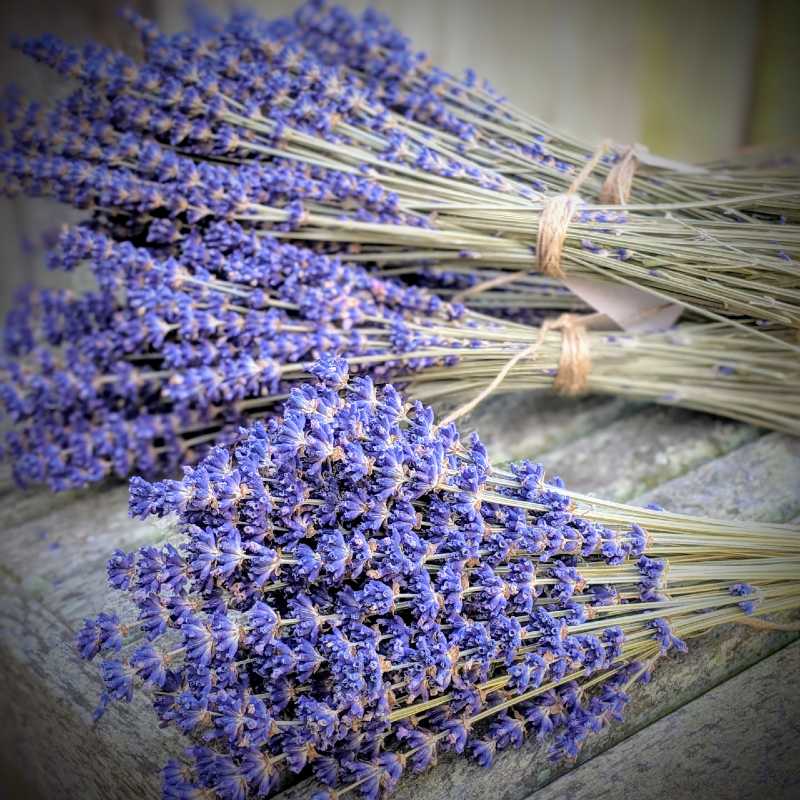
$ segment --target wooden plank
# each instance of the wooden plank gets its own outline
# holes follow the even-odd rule
[[[800,439],[785,434],[771,433],[721,458],[710,462],[691,473],[675,479],[641,496],[637,502],[644,503],[656,502],[671,511],[692,514],[712,514],[726,517],[779,522],[794,518],[800,511]],[[720,482],[725,482],[725,489],[720,493]],[[754,509],[758,509],[758,516],[753,516]]]
[[[462,431],[477,431],[496,464],[525,457],[539,461],[546,452],[564,446],[639,410],[641,405],[619,398],[611,398],[595,395],[578,398],[565,398],[546,390],[527,393],[518,393],[489,398],[459,424]]]
[[[703,414],[665,407],[647,406],[575,440],[545,452],[541,457],[550,474],[560,474],[568,487],[576,491],[593,493],[599,497],[625,502],[694,468],[726,454],[759,437],[762,433],[751,426]]]
[[[58,493],[47,492],[40,487],[33,487],[23,490],[19,489],[9,474],[4,478],[0,476],[0,501],[3,505],[3,519],[5,526],[10,527],[35,520],[36,518],[73,504],[86,496],[85,490],[80,490]],[[119,485],[115,483],[110,483],[102,487],[94,487],[94,491],[106,492]]]
[[[665,3],[654,0],[639,3],[634,92],[640,103],[640,141],[660,154],[688,160],[705,160],[729,155],[742,145],[750,108],[749,95],[756,45],[757,4],[751,0],[708,0],[704,3],[682,0]]]
[[[89,722],[99,693],[97,668],[78,661],[71,649],[74,621],[65,619],[50,603],[41,603],[11,591],[4,575],[0,580],[4,613],[0,634],[3,683],[9,690],[0,694],[0,710],[4,723],[0,730],[3,763],[26,766],[24,777],[30,797],[42,798],[159,798],[160,769],[168,754],[178,755],[184,745],[173,730],[156,734],[152,710],[140,697],[130,706],[113,707],[96,727]]]
[[[101,688],[96,666],[78,660],[71,641],[83,617],[119,604],[119,596],[105,587],[104,565],[114,546],[131,549],[163,538],[165,526],[134,524],[126,514],[127,489],[119,487],[95,492],[64,508],[46,513],[14,529],[4,545],[0,579],[0,594],[4,611],[0,626],[0,655],[4,684],[14,690],[0,694],[0,714],[11,723],[0,727],[0,745],[4,762],[39,765],[26,774],[34,797],[105,797],[159,797],[159,770],[168,751],[178,755],[183,745],[173,731],[154,737],[152,711],[142,697],[130,706],[114,706],[96,727],[90,721]],[[57,767],[51,771],[42,767],[57,754]]]
[[[765,796],[775,800],[800,796],[800,677],[800,643],[795,642],[696,699],[531,795],[531,800],[553,800],[568,797],[572,800],[617,800],[628,797],[661,797],[680,798],[697,796],[759,800]]]

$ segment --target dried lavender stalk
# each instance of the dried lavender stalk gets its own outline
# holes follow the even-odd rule
[[[369,8],[359,17],[339,6],[324,2],[305,3],[289,18],[262,28],[306,48],[325,64],[338,66],[362,80],[384,104],[452,145],[465,141],[473,158],[547,193],[563,192],[597,149],[553,128],[519,108],[469,69],[460,78],[432,64],[425,53],[415,51],[412,42],[392,25],[390,18]],[[758,150],[704,165],[658,163],[658,158],[638,165],[630,187],[630,199],[637,205],[691,202],[707,197],[721,198],[779,191],[797,191],[798,163],[796,151]],[[609,143],[595,173],[587,179],[588,195],[598,197],[611,169],[623,159],[627,147]],[[797,197],[772,206],[768,197],[757,201],[753,208],[780,214],[797,211]],[[684,208],[688,218],[731,218],[724,209]],[[218,35],[226,28],[223,19],[210,23],[208,16],[194,24],[199,34]]]

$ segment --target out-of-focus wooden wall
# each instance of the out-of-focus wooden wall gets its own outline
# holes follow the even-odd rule
[[[521,106],[550,123],[593,143],[609,136],[618,142],[644,142],[654,151],[677,158],[700,160],[721,156],[749,143],[790,139],[800,132],[800,106],[796,86],[800,68],[800,2],[794,0],[471,0],[373,0],[436,62],[457,73],[470,65]],[[125,27],[116,16],[116,0],[5,0],[0,6],[0,30],[4,34],[52,31],[76,42],[95,36],[115,43],[125,38]],[[0,312],[8,308],[11,289],[23,280],[42,275],[40,248],[36,247],[42,228],[63,218],[66,212],[42,201],[0,201]],[[49,92],[53,79],[44,68],[34,68],[2,42],[0,69],[3,84],[13,79],[41,96]],[[141,0],[135,4],[171,31],[182,27],[184,3],[179,0]],[[289,13],[296,5],[295,0],[239,0],[274,15]],[[207,7],[220,11],[232,4],[229,0],[208,0]],[[343,4],[357,11],[367,6],[366,0],[343,0]]]
[[[593,142],[608,137],[621,142],[641,141],[664,155],[698,161],[725,155],[746,143],[784,137],[800,130],[800,106],[795,87],[800,68],[800,3],[795,0],[547,0],[372,0],[340,0],[341,4],[358,12],[369,4],[385,12],[433,61],[457,73],[469,65],[522,107],[553,125]],[[182,3],[155,0],[163,26],[174,30],[182,25]],[[297,4],[292,0],[246,0],[246,4],[272,15],[288,14]],[[209,0],[208,7],[224,10],[230,0]]]

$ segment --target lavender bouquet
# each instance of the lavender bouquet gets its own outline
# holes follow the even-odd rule
[[[153,217],[121,239],[115,224],[66,228],[50,252],[49,263],[54,269],[82,271],[86,291],[42,290],[22,294],[7,321],[4,338],[8,356],[0,366],[0,400],[14,423],[6,437],[6,452],[20,484],[46,483],[56,491],[86,485],[112,474],[164,477],[183,463],[196,461],[211,443],[227,443],[241,425],[273,413],[292,387],[307,379],[309,364],[324,354],[344,356],[352,368],[378,381],[402,380],[412,397],[461,403],[453,420],[495,391],[529,391],[550,386],[568,394],[592,390],[708,410],[775,429],[800,433],[800,366],[791,351],[725,325],[685,325],[666,333],[632,336],[593,331],[584,317],[561,318],[537,329],[484,316],[446,303],[427,291],[376,276],[353,264],[254,233],[237,223],[220,220],[190,227]],[[192,162],[178,161],[179,167],[194,171]],[[165,235],[179,228],[181,235],[172,240]]]
[[[109,611],[87,621],[75,640],[83,658],[99,658],[104,687],[99,714],[111,700],[130,701],[137,690],[149,696],[160,724],[177,727],[187,738],[185,757],[167,762],[163,776],[164,798],[262,798],[299,776],[312,775],[328,796],[378,798],[390,792],[404,773],[422,772],[446,752],[463,753],[490,767],[495,751],[520,746],[528,735],[551,742],[553,759],[574,758],[589,735],[621,716],[635,682],[648,679],[658,659],[720,623],[771,624],[751,618],[800,606],[800,541],[796,527],[719,521],[609,503],[568,492],[558,478],[545,482],[542,467],[525,461],[495,470],[476,435],[462,441],[454,424],[437,424],[429,407],[405,401],[390,384],[379,390],[367,376],[348,377],[344,361],[324,360],[312,368],[319,381],[291,389],[282,417],[254,425],[229,449],[217,447],[178,481],[131,480],[130,509],[133,516],[176,518],[167,542],[131,553],[117,551],[108,563],[109,582],[127,598],[126,611]]]
[[[576,193],[602,159],[591,159],[576,175],[566,161],[557,171],[570,175],[571,192],[555,194],[485,156],[506,143],[488,138],[489,109],[474,123],[436,105],[428,95],[443,95],[434,70],[431,87],[417,94],[404,84],[409,48],[372,15],[360,23],[312,3],[290,20],[267,21],[242,13],[216,28],[165,37],[150,23],[130,15],[142,36],[144,62],[92,44],[79,51],[49,36],[23,42],[23,51],[80,82],[80,88],[51,110],[9,103],[12,138],[0,161],[7,191],[51,195],[97,211],[124,206],[121,226],[144,214],[168,226],[178,217],[194,223],[213,215],[243,224],[253,233],[314,242],[327,252],[385,267],[424,263],[428,272],[462,275],[472,295],[497,285],[492,276],[498,270],[508,273],[503,281],[539,269],[547,278],[561,280],[568,274],[641,287],[656,297],[718,321],[725,321],[797,353],[797,346],[778,334],[745,323],[753,320],[783,328],[800,325],[796,259],[800,241],[794,221],[799,186],[793,177],[775,190],[751,195],[710,193],[698,200],[621,210],[584,203]],[[175,163],[175,149],[197,164],[195,172],[181,172]],[[211,163],[218,176],[201,177]],[[225,179],[220,163],[232,165]]]
[[[791,330],[776,322],[762,327],[694,326],[646,337],[603,334],[574,318],[534,329],[464,311],[424,291],[381,279],[346,261],[353,253],[326,256],[331,240],[314,250],[293,244],[312,210],[343,230],[350,226],[434,233],[427,218],[406,207],[405,190],[384,187],[358,169],[334,169],[314,159],[287,158],[263,149],[252,130],[224,123],[232,149],[219,146],[214,132],[222,117],[208,118],[211,91],[220,115],[229,102],[221,89],[202,89],[188,53],[179,58],[175,48],[224,45],[231,56],[243,45],[226,33],[223,43],[191,36],[166,41],[139,20],[152,62],[142,67],[123,56],[91,47],[81,54],[47,38],[25,48],[85,81],[85,86],[48,110],[8,96],[3,112],[9,121],[10,148],[2,160],[6,191],[50,195],[92,212],[89,224],[65,232],[51,254],[50,266],[65,270],[90,267],[97,288],[82,293],[42,291],[21,298],[6,327],[6,361],[0,395],[15,424],[6,446],[20,482],[46,482],[56,490],[84,485],[110,474],[166,475],[181,462],[196,460],[210,442],[225,442],[245,422],[267,414],[306,373],[304,368],[323,353],[337,353],[376,380],[404,378],[412,395],[429,400],[471,398],[472,405],[492,391],[554,386],[563,392],[604,391],[713,411],[781,430],[798,431],[798,367]],[[233,69],[245,56],[241,52],[218,82],[256,110],[256,97],[270,98],[253,71],[266,58],[276,68],[270,47],[246,69]],[[248,17],[230,22],[235,32],[261,35]],[[146,98],[161,90],[174,92],[161,106]],[[297,80],[297,68],[285,63],[285,81]],[[202,59],[203,70],[219,70],[218,59]],[[298,87],[297,102],[312,95]]]

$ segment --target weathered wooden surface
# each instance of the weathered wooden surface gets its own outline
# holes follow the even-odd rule
[[[622,800],[645,797],[668,797],[672,800],[702,796],[728,800],[788,800],[800,795],[800,643],[795,642],[672,713],[552,783],[532,796],[536,800]]]
[[[165,532],[152,524],[132,523],[126,516],[126,488],[113,485],[67,497],[6,489],[0,496],[8,522],[0,555],[0,684],[0,764],[26,766],[9,772],[17,775],[17,796],[125,799],[158,797],[158,770],[165,759],[180,752],[182,741],[171,732],[157,730],[151,710],[140,699],[129,707],[113,706],[96,727],[89,720],[101,686],[95,667],[79,662],[72,650],[72,637],[82,618],[116,601],[105,585],[104,563],[113,547],[131,548],[160,538]],[[653,498],[669,509],[764,520],[791,519],[800,513],[800,441],[701,415],[598,398],[566,402],[545,395],[494,399],[474,415],[470,424],[485,433],[493,453],[501,459],[525,456],[542,459],[551,471],[563,474],[573,488],[643,504]],[[694,643],[687,657],[663,660],[651,685],[637,688],[625,722],[595,737],[583,752],[582,761],[603,752],[789,643],[794,635],[739,627],[718,630]],[[463,759],[450,759],[424,776],[401,782],[397,799],[434,800],[455,797],[518,800],[563,774],[565,767],[552,767],[543,749],[529,742],[521,750],[503,753],[490,773]],[[286,799],[308,797],[308,783],[286,792]]]
[[[604,498],[625,502],[697,466],[724,455],[757,438],[761,433],[751,426],[672,408],[655,406],[629,407],[627,415],[548,452],[547,463],[549,469],[560,474],[569,486],[581,486]]]
[[[0,747],[8,764],[25,764],[32,797],[99,798],[158,797],[158,772],[166,752],[179,753],[177,738],[162,732],[153,737],[153,719],[145,702],[111,709],[107,719],[94,729],[90,717],[99,695],[97,668],[75,659],[71,639],[82,618],[117,600],[104,586],[104,565],[112,546],[131,548],[161,536],[152,526],[130,524],[126,512],[125,487],[86,495],[70,505],[32,518],[6,534],[0,578],[0,603],[4,611],[0,628],[0,655],[5,689],[0,698],[0,713],[7,723],[0,727]]]

